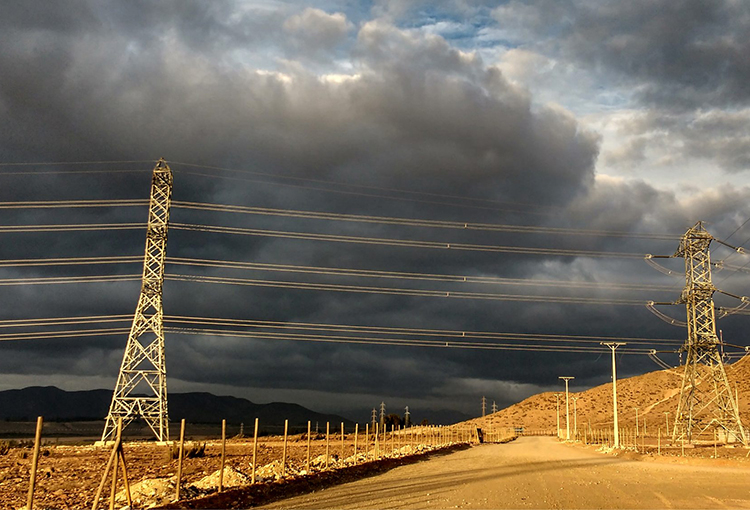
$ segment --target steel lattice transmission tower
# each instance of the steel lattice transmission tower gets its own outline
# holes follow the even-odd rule
[[[122,418],[123,427],[137,418],[142,418],[152,430],[158,441],[169,441],[165,355],[163,323],[162,295],[169,215],[173,183],[172,173],[166,161],[160,158],[153,170],[141,292],[128,339],[101,442],[112,441],[116,432],[118,418]],[[151,395],[138,395],[145,392]]]
[[[718,347],[720,342],[716,333],[716,321],[713,295],[716,290],[711,279],[710,243],[714,239],[699,221],[683,235],[674,257],[684,257],[686,284],[677,303],[684,303],[687,311],[687,339],[682,349],[687,353],[679,403],[672,433],[673,441],[683,432],[686,439],[691,440],[694,434],[699,434],[712,426],[721,428],[726,432],[728,440],[736,440],[746,444],[746,436],[739,417],[738,406],[730,387]]]

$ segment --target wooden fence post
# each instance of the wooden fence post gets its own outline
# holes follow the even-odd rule
[[[223,483],[225,463],[226,443],[226,421],[224,418],[222,421],[222,434],[221,453],[220,470],[219,477],[218,492],[223,492]]]
[[[358,464],[357,460],[357,456],[358,438],[358,423],[355,424],[354,446],[354,465]]]
[[[256,463],[257,455],[258,431],[259,419],[255,417],[254,428],[254,432],[253,455],[253,466],[251,482],[252,484],[256,484],[256,475],[257,467]]]
[[[311,421],[308,421],[307,428],[307,446],[306,467],[306,471],[308,475],[310,472],[310,462],[311,440]]]
[[[118,421],[118,431],[115,442],[99,485],[92,505],[92,510],[97,510],[98,504],[108,475],[113,463],[116,459],[121,440],[121,433],[122,429],[121,424],[121,417]]]
[[[282,459],[282,467],[281,478],[285,477],[286,471],[287,444],[288,436],[288,419],[285,420],[284,429],[283,454]]]
[[[380,458],[379,439],[379,423],[375,423],[375,433],[374,452],[374,457],[376,460]]]
[[[43,424],[43,417],[40,415],[37,419],[34,448],[30,473],[30,482],[27,500],[27,510],[33,510],[33,501],[35,488],[36,476],[41,440],[41,436]]]
[[[175,500],[177,502],[180,498],[180,489],[182,473],[182,469],[184,450],[184,443],[185,421],[184,417],[181,421],[180,439],[179,450],[178,469],[176,485]]]
[[[326,427],[326,452],[325,465],[325,469],[328,469],[329,465],[330,451],[330,422],[327,422]]]
[[[345,433],[344,422],[341,422],[341,459],[343,463],[343,461],[345,457],[345,446],[344,439]]]
[[[116,459],[112,467],[112,475],[110,497],[109,506],[109,510],[114,510],[115,505],[116,489],[117,485],[118,465],[118,459]],[[115,445],[116,456],[119,455],[119,446],[121,438],[122,428],[122,421],[121,416],[118,420],[118,424],[117,435],[118,438],[116,446]]]

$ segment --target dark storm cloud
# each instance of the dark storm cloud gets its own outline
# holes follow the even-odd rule
[[[709,2],[697,0],[663,1],[638,0],[630,2],[605,2],[569,0],[564,2],[546,1],[523,3],[514,1],[497,9],[493,14],[500,25],[517,34],[535,38],[552,52],[600,71],[617,73],[613,80],[636,85],[635,94],[648,103],[690,109],[700,106],[726,107],[745,104],[750,98],[750,61],[745,57],[750,51],[750,7],[747,3],[728,0]]]
[[[376,20],[354,27],[343,15],[287,6],[274,10],[243,9],[240,3],[81,4],[78,17],[67,4],[3,6],[0,64],[0,103],[5,114],[0,141],[1,161],[151,159],[166,156],[175,171],[174,199],[361,214],[576,227],[641,232],[681,232],[698,219],[712,219],[718,231],[731,232],[750,210],[735,201],[750,198],[750,190],[699,194],[690,208],[672,195],[645,184],[594,179],[599,136],[584,129],[570,112],[554,106],[535,106],[528,92],[515,86],[475,54],[458,51],[441,38]],[[596,354],[573,360],[549,354],[331,345],[172,335],[167,341],[168,371],[173,380],[234,387],[282,388],[412,398],[445,398],[445,407],[464,407],[463,397],[482,381],[505,380],[537,387],[574,365],[581,383],[603,378]],[[663,336],[668,328],[643,309],[406,297],[194,284],[167,280],[164,297],[166,314],[401,327],[546,333]],[[169,256],[417,272],[613,281],[652,281],[657,277],[641,261],[613,262],[287,240],[173,231],[169,240]],[[175,208],[172,221],[363,236],[635,252],[673,252],[676,244],[617,238],[578,238],[440,231],[193,212]],[[0,372],[110,377],[114,381],[125,338],[5,344]],[[93,285],[12,287],[0,297],[8,318],[133,313],[139,285]],[[3,177],[2,200],[148,197],[150,163],[142,163],[143,173]],[[141,254],[143,231],[88,234],[19,235],[1,246],[2,258]],[[125,211],[87,210],[51,214],[3,211],[3,224],[145,222],[144,207]],[[553,290],[360,280],[342,283],[530,294]],[[341,283],[341,279],[169,267],[169,272]],[[178,161],[225,166],[272,175],[217,172],[182,165]],[[4,270],[4,277],[73,273],[74,270]],[[140,271],[137,265],[126,268],[88,267],[89,274]],[[339,58],[344,50],[352,65],[319,70]],[[280,179],[273,175],[315,179],[315,183]],[[394,187],[433,195],[395,194]],[[327,186],[321,179],[354,185]],[[460,194],[487,201],[460,200]]]

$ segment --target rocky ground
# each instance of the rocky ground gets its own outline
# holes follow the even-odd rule
[[[36,508],[73,509],[90,507],[92,503],[110,453],[110,449],[88,445],[45,445],[40,454],[34,503]],[[178,463],[169,447],[146,441],[124,443],[124,450],[134,507],[144,508],[167,503],[174,499]],[[259,439],[255,474],[257,483],[270,483],[280,479],[307,475],[307,439],[300,434],[289,438],[287,445],[286,462],[282,470],[283,440],[277,436]],[[32,453],[30,445],[12,448],[0,457],[0,508],[19,509],[26,504]],[[358,440],[358,455],[354,456],[354,435],[346,435],[342,446],[341,435],[331,436],[327,458],[325,437],[321,434],[310,441],[310,472],[326,471],[326,457],[329,469],[351,466],[373,459],[375,455],[375,442],[370,441],[365,455],[363,433]],[[181,498],[195,498],[216,492],[219,478],[221,447],[219,441],[207,442],[203,456],[184,459]],[[253,472],[253,439],[233,439],[227,441],[224,486],[228,488],[250,484]],[[438,442],[428,436],[413,438],[395,436],[384,445],[378,443],[379,456],[399,457],[429,450]],[[127,504],[121,477],[117,499],[119,506]],[[102,497],[101,506],[107,505],[110,487],[108,483]]]

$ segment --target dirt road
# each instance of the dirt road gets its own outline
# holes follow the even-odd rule
[[[320,492],[284,500],[260,508],[548,508],[750,508],[750,469],[682,465],[630,460],[560,443],[548,437],[526,437],[505,445],[484,445],[392,470],[382,475],[331,488]]]

